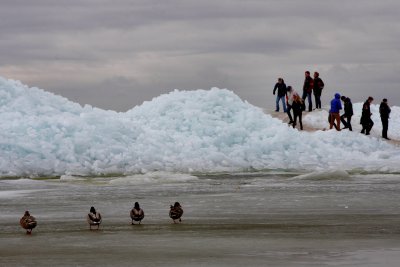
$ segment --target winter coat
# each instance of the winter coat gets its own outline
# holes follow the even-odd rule
[[[309,76],[308,75],[305,79],[303,87],[303,92],[311,93],[313,88],[313,79]]]
[[[303,107],[303,103],[304,103],[300,97],[298,101],[293,101],[292,105],[293,113],[296,114],[301,114],[304,108]]]
[[[274,87],[273,93],[274,95],[277,89],[278,91],[278,96],[281,97],[285,96],[287,94],[287,90],[286,85],[284,82],[280,83],[278,83],[280,82],[276,83]]]
[[[367,100],[363,105],[362,113],[361,117],[361,121],[363,121],[369,119],[370,119],[371,115],[370,106],[370,104]]]
[[[380,106],[379,110],[381,118],[388,119],[389,117],[389,113],[390,115],[391,110],[387,103],[382,101],[380,105]]]
[[[332,99],[331,104],[330,114],[331,113],[339,113],[339,112],[342,108],[342,106],[340,100],[340,94],[336,93],[334,99]]]
[[[313,91],[314,95],[319,96],[321,96],[322,92],[322,90],[324,87],[324,83],[321,78],[317,77],[315,79],[314,77],[313,86]]]
[[[351,99],[347,97],[344,101],[344,115],[347,117],[353,116],[353,108],[352,104]]]

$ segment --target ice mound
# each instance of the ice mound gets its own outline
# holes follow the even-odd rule
[[[0,176],[30,176],[124,174],[135,174],[159,171],[189,173],[198,172],[228,172],[275,169],[291,169],[312,170],[320,168],[360,169],[386,172],[399,171],[400,150],[379,140],[348,132],[320,131],[314,133],[300,132],[291,128],[243,100],[229,90],[214,88],[209,90],[181,91],[176,90],[153,99],[124,113],[103,110],[87,105],[83,107],[64,98],[37,88],[30,88],[16,81],[0,78]]]

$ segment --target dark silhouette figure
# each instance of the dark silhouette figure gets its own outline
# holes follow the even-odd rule
[[[360,121],[360,123],[362,126],[361,134],[362,133],[366,133],[364,134],[369,135],[372,128],[374,124],[371,118],[372,113],[371,113],[370,109],[370,105],[374,99],[370,95],[363,105],[362,114]]]
[[[341,99],[344,103],[344,114],[340,116],[342,124],[344,125],[343,129],[344,129],[348,128],[351,132],[352,130],[351,119],[353,115],[353,108],[352,103],[350,98],[343,96],[341,96]],[[345,120],[346,118],[347,120],[347,121]]]
[[[315,101],[316,109],[321,109],[321,97],[322,91],[324,87],[324,83],[320,77],[318,72],[314,72],[313,90]]]
[[[387,102],[387,100],[386,98],[381,102],[379,110],[381,118],[382,126],[382,137],[388,140],[390,140],[387,135],[388,128],[389,124],[389,117],[391,110]]]
[[[312,110],[312,96],[311,98],[313,87],[314,87],[313,82],[314,82],[310,75],[310,73],[311,72],[307,71],[305,73],[305,79],[303,87],[303,93],[302,98],[304,102],[307,97],[308,99],[308,111],[311,112]]]

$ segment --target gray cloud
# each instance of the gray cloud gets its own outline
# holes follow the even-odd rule
[[[38,0],[34,1],[4,0],[0,3],[0,33],[2,37],[0,44],[0,75],[57,93],[77,102],[122,111],[174,89],[207,89],[214,86],[233,90],[242,98],[256,105],[273,110],[272,88],[278,76],[283,76],[286,82],[300,91],[305,70],[318,70],[327,85],[322,99],[327,103],[335,91],[340,90],[355,101],[363,101],[367,95],[372,94],[377,98],[386,97],[400,104],[400,97],[395,88],[399,88],[400,55],[398,45],[400,37],[400,23],[397,18],[400,4],[395,0],[371,1],[314,1],[310,0],[298,1],[245,1],[233,0],[209,1],[149,0],[145,1],[71,0]]]

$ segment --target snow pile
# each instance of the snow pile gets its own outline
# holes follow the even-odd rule
[[[326,128],[329,129],[328,114],[329,116],[329,110],[316,110],[304,116],[303,122],[315,128],[320,129]],[[388,137],[396,140],[400,140],[400,107],[394,106],[391,109],[389,124]],[[379,109],[380,103],[376,104],[371,104],[371,111],[372,115],[371,118],[374,123],[374,125],[371,131],[371,136],[380,137],[382,136],[382,125],[380,117]],[[360,124],[360,120],[361,116],[363,103],[353,103],[353,110],[354,114],[352,117],[351,122],[353,130],[354,131],[359,133],[363,127]],[[345,113],[342,109],[341,114]],[[341,129],[343,126],[341,123]]]
[[[372,139],[355,133],[330,131],[310,133],[297,131],[266,114],[260,109],[245,102],[229,90],[214,88],[210,90],[182,91],[176,90],[168,94],[162,95],[125,113],[101,110],[87,105],[83,107],[64,98],[36,88],[29,88],[19,82],[0,78],[0,176],[96,175],[101,174],[133,174],[157,171],[180,172],[188,173],[192,172],[247,171],[251,170],[284,169],[321,170],[327,168],[358,169],[389,172],[400,171],[400,150],[377,139]]]

